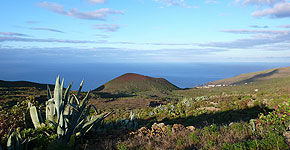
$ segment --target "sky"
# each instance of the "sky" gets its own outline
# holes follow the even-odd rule
[[[173,63],[180,62],[290,62],[290,0],[188,0],[51,0],[47,1],[33,0],[9,0],[1,2],[0,9],[0,64],[29,62],[36,63],[54,62],[59,63],[96,63],[100,62],[117,63],[144,63],[167,62]]]

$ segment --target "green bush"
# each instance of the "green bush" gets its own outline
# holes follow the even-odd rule
[[[117,146],[117,150],[127,150],[127,148],[125,144],[123,143],[119,143]]]
[[[230,143],[225,143],[222,145],[222,149],[225,150],[254,150],[258,149],[269,150],[284,150],[288,149],[288,146],[283,136],[276,134],[278,133],[272,132],[267,134],[266,133],[265,137],[259,140],[248,140],[244,142],[240,142],[232,144]]]

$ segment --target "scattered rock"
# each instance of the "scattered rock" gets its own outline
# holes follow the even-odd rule
[[[155,130],[160,129],[158,128],[162,128],[166,125],[163,123],[158,123],[160,124],[154,123],[151,128]]]
[[[215,111],[220,111],[221,109],[220,108],[212,107],[200,107],[202,108],[198,108],[198,110],[202,110]]]
[[[149,131],[146,127],[142,127],[137,131],[138,135],[138,136],[142,137],[149,133]]]
[[[189,126],[185,127],[181,124],[174,124],[173,126],[169,125],[165,125],[164,123],[154,123],[151,127],[151,128],[142,127],[135,132],[131,132],[130,135],[138,135],[136,136],[148,139],[155,137],[164,137],[168,135],[168,129],[171,128],[172,133],[175,134],[179,133],[180,132],[193,132],[195,131],[195,127],[193,126]]]
[[[174,133],[184,130],[185,128],[183,125],[179,124],[174,124],[172,128],[172,132]]]
[[[154,123],[151,128],[151,136],[157,136],[162,137],[167,133],[166,131],[167,125],[166,127],[164,123],[158,123],[160,124]]]
[[[195,127],[193,126],[188,126],[186,127],[190,132],[194,132],[195,131]]]
[[[209,103],[215,106],[219,105],[217,104],[219,103],[211,102]]]
[[[248,102],[247,105],[249,107],[253,107],[254,106],[254,102],[256,102],[252,100]]]
[[[285,136],[287,144],[290,146],[290,131],[287,131],[283,133],[283,136]]]

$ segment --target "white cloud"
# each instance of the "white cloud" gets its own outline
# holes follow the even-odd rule
[[[259,10],[252,13],[252,16],[257,17],[270,16],[272,18],[281,18],[290,17],[290,3],[277,3],[279,4],[275,4],[272,8],[268,8],[263,10]]]
[[[192,6],[187,5],[184,0],[154,0],[154,1],[163,3],[164,5],[169,6],[177,6],[187,8],[192,8]]]
[[[211,0],[206,0],[205,3],[208,4],[217,4],[218,2],[219,1]]]
[[[28,35],[20,33],[10,32],[0,32],[0,35],[11,36],[28,36]]]
[[[276,27],[286,28],[290,28],[290,24],[286,24],[288,25],[282,25]]]
[[[290,34],[290,30],[255,30],[243,29],[239,29],[237,30],[223,30],[220,32],[224,32],[238,34],[271,34],[269,35],[274,34],[279,34],[281,35],[286,34]]]
[[[107,1],[105,0],[86,0],[89,2],[96,4],[103,4]]]
[[[200,44],[199,46],[204,46],[220,48],[232,48],[241,49],[252,48],[254,47],[267,45],[267,46],[275,44],[290,43],[290,30],[253,30],[244,29],[240,30],[224,30],[221,32],[226,32],[236,34],[252,34],[252,38],[238,39],[233,41],[223,42],[212,42],[204,44]]]
[[[269,26],[262,26],[256,25],[252,25],[248,27],[255,28],[269,28]]]
[[[47,28],[30,28],[28,29],[35,30],[41,30],[54,32],[63,33],[65,32],[55,29]]]
[[[116,32],[120,27],[116,24],[108,24],[100,23],[102,24],[98,24],[94,26],[94,29],[105,30],[103,31],[112,32]]]
[[[59,39],[44,39],[28,38],[23,38],[11,36],[7,37],[8,36],[3,36],[1,37],[0,35],[0,42],[12,41],[17,42],[48,42],[65,43],[100,43],[95,41],[79,40],[75,40]]]
[[[101,38],[109,38],[110,36],[102,34],[98,34],[94,35],[97,36]]]
[[[240,3],[240,2],[245,5],[249,4],[256,5],[272,5],[277,3],[286,2],[289,0],[234,0],[238,3]]]
[[[64,6],[61,5],[56,3],[46,2],[41,2],[43,3],[38,3],[38,6],[46,9],[55,13],[59,14],[76,18],[80,19],[93,20],[106,20],[108,15],[111,14],[123,14],[123,11],[113,10],[109,8],[104,8],[98,9],[94,11],[86,12],[82,12],[75,8],[68,10],[69,11],[64,10]]]

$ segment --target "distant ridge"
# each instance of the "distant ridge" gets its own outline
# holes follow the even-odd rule
[[[236,84],[237,85],[241,84],[245,84],[253,82],[257,82],[264,81],[277,78],[289,77],[290,75],[290,67],[285,67],[281,68],[276,68],[262,71],[249,73],[242,74],[231,78],[228,78],[211,82],[207,83],[207,85],[232,85]]]
[[[0,80],[0,87],[10,87],[8,88],[15,87],[34,87],[39,88],[43,90],[46,90],[47,88],[47,84],[42,84],[33,82],[25,81],[8,81]],[[50,88],[53,89],[54,89],[54,85],[49,84]]]
[[[176,86],[165,79],[163,78],[155,78],[138,74],[134,73],[127,73],[125,74],[120,76],[108,82],[94,90],[95,91],[107,92],[114,93],[131,93],[135,92],[152,91],[158,91],[162,92],[176,90],[180,88]]]

